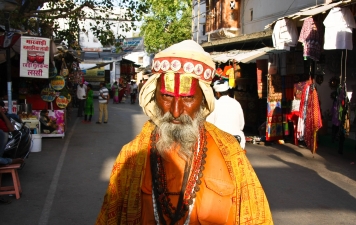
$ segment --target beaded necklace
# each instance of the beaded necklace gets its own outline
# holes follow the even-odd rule
[[[194,149],[193,156],[188,160],[189,162],[185,164],[184,173],[181,191],[179,192],[169,192],[167,186],[167,181],[162,158],[158,153],[156,146],[156,142],[158,138],[158,134],[155,130],[151,136],[151,150],[150,155],[152,179],[152,193],[153,205],[156,223],[159,225],[160,221],[165,225],[167,224],[163,216],[163,214],[167,216],[171,220],[170,224],[173,225],[176,223],[188,213],[187,219],[184,224],[189,224],[190,216],[195,200],[196,194],[200,189],[201,179],[203,177],[203,173],[207,149],[206,132],[205,127],[200,128],[198,141]],[[173,206],[169,197],[169,195],[179,195],[178,203],[177,206]]]

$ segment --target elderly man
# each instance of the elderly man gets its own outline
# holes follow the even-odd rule
[[[214,108],[214,97],[210,85],[215,65],[210,56],[195,41],[184,41],[166,49],[155,56],[153,67],[153,74],[143,87],[139,95],[140,105],[151,120],[145,124],[140,134],[132,141],[123,147],[113,167],[109,184],[100,213],[97,219],[96,224],[198,224],[273,224],[272,217],[266,197],[261,185],[254,171],[239,144],[233,136],[222,131],[213,125],[205,122],[205,118]]]

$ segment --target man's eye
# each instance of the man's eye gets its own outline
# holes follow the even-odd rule
[[[193,99],[195,97],[193,96],[182,96],[183,99]]]

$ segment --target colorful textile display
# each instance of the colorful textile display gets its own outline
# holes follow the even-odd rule
[[[304,141],[305,122],[306,115],[307,111],[307,106],[309,94],[309,84],[307,85],[305,85],[303,90],[301,93],[301,99],[299,111],[299,115],[297,129],[297,136],[298,140],[303,141]]]
[[[301,99],[300,106],[298,123],[297,132],[297,138],[302,141],[304,140],[307,146],[312,152],[314,154],[317,148],[317,132],[322,126],[322,120],[320,110],[318,94],[314,84],[307,83],[304,88]]]
[[[283,139],[283,117],[281,103],[280,101],[270,101],[272,102],[267,102],[267,119],[266,136],[266,140],[269,141],[279,140]]]
[[[282,100],[283,92],[283,87],[282,78],[280,75],[276,74],[277,75],[269,75],[268,95],[267,97],[269,101],[280,101]]]
[[[226,73],[226,74],[228,77],[228,81],[229,87],[230,89],[235,87],[235,74],[233,66],[232,68],[228,69]]]
[[[309,88],[309,95],[307,103],[307,108],[305,122],[305,132],[304,139],[307,146],[312,152],[313,154],[316,152],[317,146],[317,132],[322,126],[322,120],[320,110],[318,95],[316,90],[314,86],[314,84],[311,84]]]
[[[285,75],[287,76],[282,76],[282,78],[284,86],[284,100],[286,101],[290,101],[294,99],[294,76],[292,75]]]
[[[303,46],[303,55],[304,57],[308,57],[314,60],[315,61],[319,61],[320,55],[323,45],[323,38],[324,27],[321,21],[319,20],[315,17],[310,17],[306,19],[305,19],[301,30],[299,38],[299,42],[302,42]]]

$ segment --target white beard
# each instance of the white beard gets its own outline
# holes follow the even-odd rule
[[[179,147],[178,153],[181,158],[187,161],[192,155],[194,146],[198,140],[199,136],[199,128],[204,124],[205,118],[202,113],[202,106],[196,114],[194,120],[188,115],[181,115],[180,117],[176,118],[173,117],[169,111],[159,119],[159,123],[157,128],[157,132],[159,136],[159,139],[156,144],[156,148],[160,155],[164,158],[165,153],[169,152],[177,147]],[[161,111],[156,104],[154,111],[155,110],[156,115],[161,115],[163,111]],[[174,119],[180,121],[180,124],[175,124],[171,122]]]

